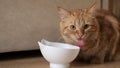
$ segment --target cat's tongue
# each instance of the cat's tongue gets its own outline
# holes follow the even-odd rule
[[[81,39],[79,39],[77,45],[80,47],[84,47],[85,45],[85,41]]]

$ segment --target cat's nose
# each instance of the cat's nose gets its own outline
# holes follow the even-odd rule
[[[79,34],[79,38],[81,38],[83,35],[84,34]]]
[[[83,33],[81,31],[77,30],[76,32],[80,39],[83,35]]]
[[[84,38],[83,37],[83,33],[81,36],[80,34],[78,40],[83,40]]]

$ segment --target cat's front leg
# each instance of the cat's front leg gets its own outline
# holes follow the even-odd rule
[[[105,61],[106,52],[102,51],[103,52],[100,52],[93,57],[92,56],[91,63],[98,64],[103,64]]]
[[[90,63],[95,64],[103,64],[104,62],[105,56],[95,56],[97,57],[93,57],[93,59],[91,59]]]

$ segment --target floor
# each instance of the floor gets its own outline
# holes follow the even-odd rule
[[[26,52],[22,53],[18,52],[16,53],[12,53],[12,56],[11,53],[4,54],[0,54],[0,68],[49,68],[49,63],[40,55],[41,54],[37,52],[39,51],[35,52],[37,51],[30,53],[29,52],[25,53]],[[89,64],[76,61],[73,61],[71,64],[70,68],[120,68],[120,61],[108,62],[104,64]]]

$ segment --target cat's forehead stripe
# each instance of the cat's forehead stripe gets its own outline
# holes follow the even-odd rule
[[[86,14],[87,16],[88,10],[86,9],[78,9],[71,11],[71,13],[75,18],[73,22],[74,25],[77,25],[82,26],[80,25],[85,24]]]
[[[71,14],[75,17],[79,19],[84,17],[87,13],[87,9],[78,9],[71,12]]]

